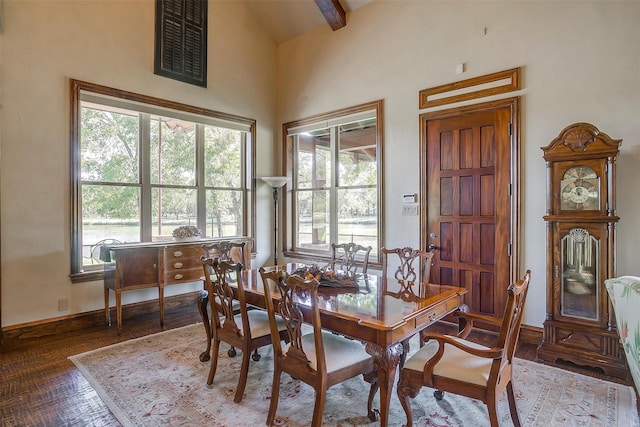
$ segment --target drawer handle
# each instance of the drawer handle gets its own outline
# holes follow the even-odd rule
[[[174,268],[178,268],[178,269],[183,267],[183,263],[179,262],[175,262],[177,263],[174,263]]]
[[[174,279],[179,280],[183,278],[183,275],[181,274],[176,274],[175,276],[174,274]]]
[[[179,257],[183,255],[183,252],[181,251],[175,251],[173,255],[175,256],[173,257]]]

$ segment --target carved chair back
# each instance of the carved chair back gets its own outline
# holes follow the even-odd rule
[[[330,265],[333,270],[341,270],[349,274],[349,273],[354,274],[358,272],[358,263],[362,263],[362,274],[367,274],[369,258],[372,247],[367,245],[367,247],[351,242],[347,243],[339,244],[332,244],[332,259]]]

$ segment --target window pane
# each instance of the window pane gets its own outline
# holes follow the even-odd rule
[[[323,250],[329,250],[330,229],[329,196],[329,191],[323,190],[315,191],[301,191],[297,193],[297,210],[298,228],[297,237],[298,241],[296,246],[312,249]]]
[[[375,119],[373,125],[369,125],[359,122],[346,125],[340,127],[339,140],[339,153],[338,186],[351,186],[376,185],[377,179],[377,163],[376,132]]]
[[[300,134],[297,138],[297,184],[298,188],[323,188],[329,186],[331,182],[331,164],[330,137],[326,128],[324,130],[311,133]]]
[[[373,246],[372,254],[377,253],[378,239],[377,233],[378,227],[377,220],[378,216],[377,207],[377,192],[376,188],[369,188],[367,189],[360,189],[338,190],[338,243],[353,242],[365,246]]]
[[[111,243],[115,241],[122,242],[139,242],[141,233],[139,197],[140,191],[138,187],[107,186],[99,185],[85,185],[81,187],[82,195],[82,251],[83,265],[100,264],[100,249],[98,243],[106,240]]]
[[[196,190],[192,189],[160,188],[156,187],[152,189],[152,232],[153,240],[171,240],[173,230],[178,227],[191,225],[197,226],[196,214],[197,194]]]
[[[205,126],[205,186],[214,187],[240,188],[242,184],[242,132],[218,127]]]
[[[191,186],[195,185],[195,123],[167,118],[156,118],[151,121],[150,139],[151,177],[151,184],[176,185],[186,185]]]
[[[114,109],[108,110],[87,107],[88,103],[84,103],[81,112],[81,133],[80,137],[81,153],[81,180],[86,181],[124,183],[139,183],[139,147],[138,143],[139,125],[137,113]]]
[[[242,191],[226,190],[207,190],[206,202],[207,210],[207,215],[206,219],[207,229],[204,233],[209,237],[224,237],[239,236],[243,235],[243,219],[242,215],[243,209]]]

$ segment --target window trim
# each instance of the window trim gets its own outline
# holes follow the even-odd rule
[[[243,219],[248,237],[256,238],[256,197],[255,190],[256,120],[231,114],[216,111],[140,94],[82,81],[70,79],[70,103],[71,107],[70,122],[70,253],[70,277],[73,283],[100,280],[104,277],[103,269],[84,269],[81,260],[82,248],[80,244],[82,225],[82,216],[80,199],[81,177],[81,165],[79,125],[80,127],[82,94],[88,92],[94,94],[128,101],[134,103],[150,105],[155,108],[184,113],[203,117],[219,123],[234,123],[243,128],[247,129],[247,145],[251,151],[243,165],[243,171],[247,181],[246,185],[247,197]],[[255,244],[251,251],[255,251]]]
[[[312,129],[323,123],[329,126],[337,126],[347,117],[357,117],[368,111],[375,110],[376,122],[376,142],[378,193],[377,199],[378,205],[378,222],[377,227],[379,248],[384,246],[384,185],[383,177],[384,159],[383,155],[384,115],[384,100],[378,100],[308,117],[282,124],[282,138],[284,147],[283,156],[284,173],[288,178],[290,183],[294,183],[294,149],[290,135],[308,129]],[[284,243],[283,253],[285,257],[318,261],[329,261],[331,257],[331,250],[321,252],[296,248],[295,243],[295,231],[296,213],[294,207],[294,191],[287,191],[284,200],[284,208],[281,234],[281,238]],[[380,266],[379,257],[370,261],[369,265]],[[335,216],[335,212],[330,213]]]

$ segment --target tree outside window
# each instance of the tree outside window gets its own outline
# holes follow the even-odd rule
[[[381,158],[382,146],[382,100],[285,124],[284,128],[288,151],[291,155],[286,164],[287,173],[292,179],[292,193],[287,205],[291,214],[286,218],[289,222],[287,241],[289,247],[287,251],[290,256],[330,257],[331,243],[353,242],[366,246],[372,246],[373,260],[377,257],[378,248],[382,246],[381,236],[382,198],[381,190],[382,164]]]
[[[172,239],[172,231],[179,226],[191,225],[199,228],[205,238],[253,236],[252,170],[250,158],[255,130],[255,121],[129,93],[120,99],[114,98],[114,94],[123,95],[122,91],[73,80],[74,119],[72,160],[73,166],[73,205],[79,207],[73,211],[72,248],[72,274],[101,267],[102,261],[97,250],[102,242],[159,242]]]

